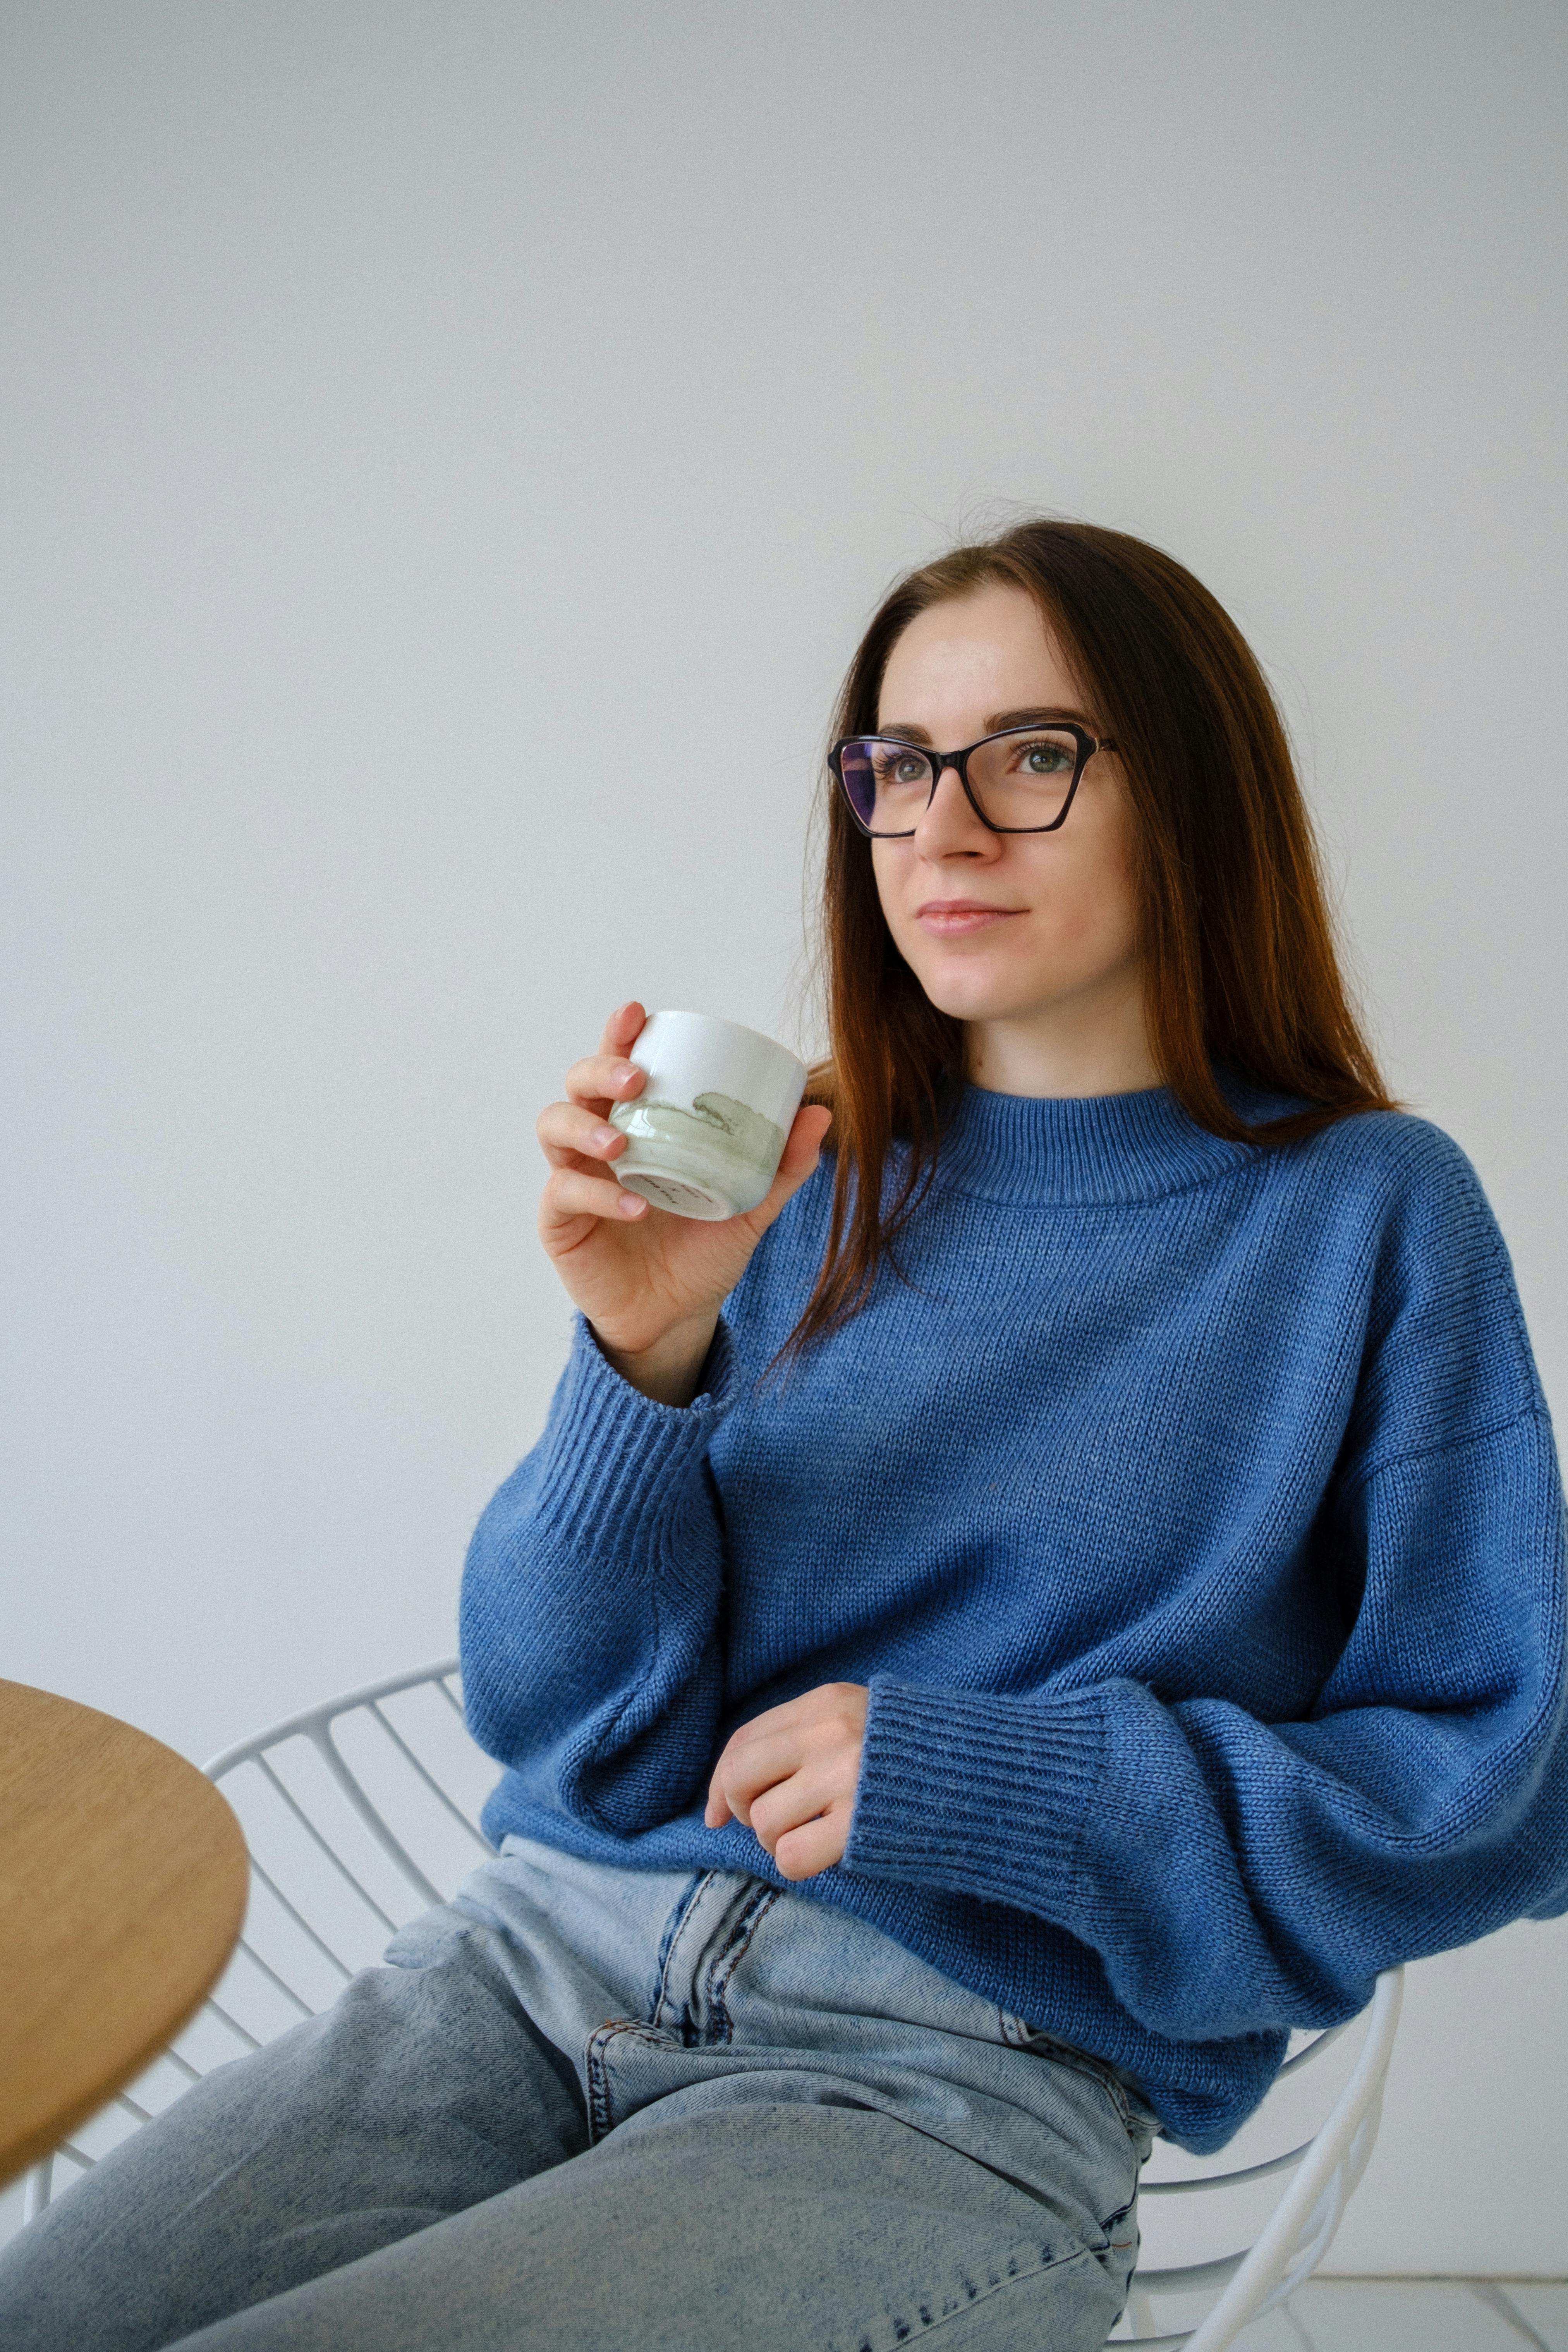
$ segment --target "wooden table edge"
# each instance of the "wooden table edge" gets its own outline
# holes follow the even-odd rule
[[[236,1911],[228,1944],[208,1979],[173,2023],[152,2037],[130,2062],[84,2098],[67,2102],[47,2120],[0,2157],[0,2189],[5,2188],[58,2150],[76,2127],[96,2116],[159,2056],[200,2010],[231,1958],[243,1924],[248,1887],[245,1886]]]
[[[72,2131],[100,2113],[164,2052],[201,2008],[227,1967],[242,1933],[250,1891],[250,1861],[242,1826],[224,1793],[203,1769],[163,1742],[121,1719],[58,1694],[7,1681],[0,1682],[0,1690],[14,1703],[68,1710],[71,1717],[101,1725],[109,1738],[131,1742],[139,1752],[155,1751],[195,1798],[200,1790],[199,1812],[223,1823],[207,1927],[207,1958],[193,1976],[181,1969],[183,1999],[156,2017],[111,2066],[101,2069],[89,2084],[73,2085],[41,2114],[31,2098],[22,2111],[33,2117],[14,2139],[0,2127],[0,2189],[55,2152]]]

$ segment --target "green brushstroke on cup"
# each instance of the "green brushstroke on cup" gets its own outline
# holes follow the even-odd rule
[[[749,1207],[771,1187],[786,1139],[778,1126],[742,1102],[720,1093],[703,1093],[689,1106],[643,1100],[614,1106],[608,1122],[628,1137],[628,1149],[613,1166],[616,1169],[673,1174],[742,1197]]]

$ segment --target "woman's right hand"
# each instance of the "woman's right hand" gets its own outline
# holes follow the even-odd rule
[[[664,1403],[689,1404],[713,1336],[722,1300],[735,1286],[762,1234],[816,1167],[831,1115],[822,1107],[804,1108],[795,1116],[773,1188],[757,1209],[723,1222],[693,1221],[657,1210],[616,1183],[609,1167],[626,1148],[626,1137],[606,1123],[609,1108],[639,1094],[645,1076],[626,1057],[647,1016],[635,1001],[610,1016],[597,1054],[574,1065],[566,1076],[566,1100],[550,1105],[537,1121],[537,1134],[552,1170],[541,1201],[540,1236],[571,1297],[590,1322],[607,1358],[631,1384]]]

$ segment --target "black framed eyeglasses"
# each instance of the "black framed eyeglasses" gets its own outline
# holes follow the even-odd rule
[[[1046,724],[1015,727],[987,736],[963,749],[942,752],[897,738],[871,735],[846,738],[833,744],[828,760],[860,832],[871,838],[900,838],[912,835],[931,801],[940,777],[949,768],[955,770],[969,802],[984,824],[997,834],[1054,831],[1064,822],[1089,760],[1099,751],[1116,749],[1110,740],[1097,738],[1074,722],[1054,720]]]

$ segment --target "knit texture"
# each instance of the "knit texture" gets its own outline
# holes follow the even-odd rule
[[[1360,1115],[1288,1148],[1226,1143],[1193,1126],[1166,1091],[1049,1102],[966,1090],[932,1184],[862,1314],[781,1373],[768,1369],[810,1291],[824,1249],[829,1178],[820,1171],[770,1231],[729,1302],[694,1405],[667,1409],[623,1383],[581,1323],[542,1439],[486,1509],[469,1549],[461,1604],[465,1694],[474,1735],[506,1768],[484,1823],[625,1867],[741,1869],[784,1884],[749,1829],[701,1820],[712,1763],[737,1725],[820,1684],[857,1682],[872,1696],[846,1856],[796,1890],[865,1917],[959,1983],[1135,2076],[1174,2139],[1197,2151],[1221,2146],[1264,2095],[1293,2026],[1328,2026],[1359,2010],[1378,1970],[1568,1906],[1563,1507],[1557,1460],[1504,1246],[1470,1164],[1439,1129],[1399,1114]],[[1232,1090],[1247,1117],[1279,1107]]]

